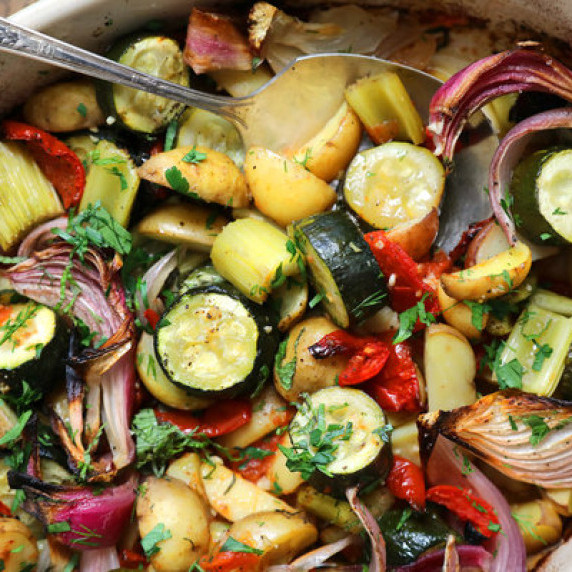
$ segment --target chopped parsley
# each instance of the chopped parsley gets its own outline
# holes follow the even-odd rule
[[[189,194],[190,186],[188,180],[183,176],[181,172],[175,165],[165,171],[165,177],[170,187],[177,192],[185,194]]]
[[[369,308],[379,306],[382,302],[387,296],[386,292],[380,290],[380,291],[375,292],[361,301],[354,309],[354,315],[357,320],[360,321],[365,317]]]
[[[85,104],[83,103],[79,103],[76,109],[77,109],[77,111],[81,116],[85,118],[87,115],[87,108]]]
[[[426,292],[421,299],[415,305],[399,314],[399,330],[393,339],[393,343],[396,344],[404,341],[411,337],[418,321],[426,325],[430,325],[436,322],[435,316],[426,310],[425,301],[430,294]]]
[[[144,553],[147,558],[148,559],[160,551],[159,543],[165,540],[172,538],[171,532],[167,529],[163,523],[159,523],[146,535],[141,539],[140,543]]]
[[[237,540],[230,536],[229,536],[224,543],[220,549],[221,552],[233,552],[250,553],[258,555],[262,555],[263,551],[252,547]]]
[[[297,337],[294,344],[294,357],[288,362],[284,363],[289,337],[280,343],[275,359],[275,370],[278,380],[284,389],[288,390],[292,388],[293,380],[296,371],[297,353],[299,341],[304,331],[303,327]]]
[[[178,122],[175,118],[174,120],[170,121],[167,127],[167,129],[165,134],[164,149],[165,152],[169,151],[173,149],[176,136],[178,129]]]
[[[34,303],[28,303],[18,313],[14,318],[9,318],[0,328],[0,332],[2,336],[0,339],[0,346],[10,340],[14,348],[18,345],[14,335],[17,331],[25,327],[29,320],[35,316],[41,307]]]
[[[182,159],[183,162],[193,164],[197,164],[203,161],[207,158],[207,154],[203,152],[197,150],[195,145]]]

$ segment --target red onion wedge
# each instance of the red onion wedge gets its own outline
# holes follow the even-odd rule
[[[53,307],[59,306],[84,322],[95,335],[94,341],[109,338],[102,348],[109,344],[110,352],[101,352],[100,356],[105,358],[103,367],[95,360],[84,374],[90,389],[87,399],[90,407],[88,411],[90,434],[84,434],[88,443],[99,427],[99,387],[103,395],[103,413],[106,419],[105,432],[112,450],[115,468],[119,469],[129,464],[134,458],[134,446],[129,427],[134,389],[134,328],[132,315],[126,307],[124,293],[118,278],[118,272],[121,266],[119,257],[107,263],[96,250],[91,249],[85,254],[83,262],[75,259],[70,267],[71,245],[59,242],[46,249],[34,252],[30,258],[5,270],[0,273],[10,280],[12,287],[18,292],[42,304]],[[68,270],[71,276],[62,294],[62,278]]]
[[[419,416],[421,446],[422,450],[429,450],[439,434],[468,449],[508,477],[547,488],[564,488],[572,486],[572,403],[513,390],[506,390],[491,394],[480,399],[473,404],[450,411],[438,411]]]
[[[448,538],[445,549],[442,570],[442,572],[460,572],[460,563],[459,556],[456,545],[455,540],[455,536],[451,534]]]
[[[378,524],[374,517],[364,504],[359,499],[357,495],[358,491],[358,487],[351,487],[346,490],[346,496],[351,507],[358,517],[369,537],[371,542],[372,559],[369,565],[369,572],[386,572],[386,547],[384,539]]]
[[[12,488],[23,488],[26,498],[22,507],[38,518],[46,527],[47,532],[60,543],[75,550],[89,550],[113,546],[117,543],[129,521],[136,496],[136,479],[132,478],[120,485],[96,491],[90,487],[50,485],[27,475],[9,472],[9,483]]]
[[[116,548],[114,547],[108,547],[81,552],[80,560],[79,572],[107,572],[120,568],[120,564]]]
[[[519,49],[501,52],[482,59],[468,66],[450,78],[435,94],[430,105],[429,129],[433,134],[436,155],[442,155],[448,162],[453,159],[455,145],[460,134],[469,117],[489,101],[505,94],[526,91],[538,91],[556,94],[572,102],[572,71],[558,61],[536,49],[537,44],[531,43]]]
[[[454,448],[452,444],[441,437],[433,446],[431,455],[427,463],[427,476],[430,484],[448,484],[470,489],[474,494],[480,497],[489,504],[495,507],[501,528],[500,532],[490,539],[484,546],[494,556],[489,572],[524,572],[526,568],[526,553],[523,539],[517,524],[512,517],[510,507],[502,494],[479,469],[472,464],[468,458]],[[465,547],[459,545],[458,549],[461,563],[464,563],[463,551]]]
[[[485,572],[491,571],[491,564],[493,559],[492,555],[480,546],[466,545],[462,545],[455,548],[458,555],[459,566],[461,571],[468,569],[475,571],[479,570]],[[445,559],[445,549],[432,551],[423,555],[414,563],[397,568],[392,572],[442,572]]]
[[[253,55],[250,51],[247,39],[242,35],[238,29],[229,19],[219,15],[193,8],[188,25],[184,58],[186,63],[198,74],[224,69],[242,70],[246,71],[252,69]]]
[[[494,213],[510,244],[514,245],[517,239],[513,220],[503,206],[502,200],[507,188],[509,187],[512,171],[518,162],[523,152],[530,140],[537,132],[561,128],[572,128],[572,108],[562,108],[537,114],[522,121],[507,133],[497,149],[491,161],[488,184],[490,201]]]

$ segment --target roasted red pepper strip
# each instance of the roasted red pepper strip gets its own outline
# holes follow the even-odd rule
[[[388,344],[380,341],[367,341],[350,359],[347,365],[339,376],[339,386],[345,386],[359,384],[372,378],[380,372],[386,363],[391,352]]]
[[[65,209],[79,205],[85,186],[85,171],[81,161],[73,151],[57,138],[42,130],[26,124],[9,120],[2,122],[2,137],[9,140],[26,142],[28,149],[43,172],[53,185],[61,198]]]
[[[155,311],[151,309],[146,309],[144,312],[144,316],[147,321],[153,330],[155,330],[158,322],[160,318],[159,314]]]
[[[13,515],[12,514],[11,510],[7,505],[0,501],[0,516],[5,516],[9,517]]]
[[[420,385],[417,369],[413,360],[411,345],[406,341],[389,345],[390,353],[386,363],[381,372],[368,382],[366,390],[384,410],[394,412],[402,411],[417,412],[421,410]],[[391,342],[393,331],[384,335],[387,342]]]
[[[310,354],[316,359],[322,359],[340,354],[351,356],[347,365],[339,375],[339,385],[343,386],[359,384],[372,378],[382,370],[391,352],[390,345],[387,341],[382,341],[374,337],[360,337],[354,336],[343,330],[337,330],[326,335],[313,345],[309,347]]]
[[[206,572],[250,572],[258,569],[260,556],[252,553],[234,552],[219,552],[210,559],[203,558],[199,562],[200,568]]]
[[[147,563],[147,560],[144,555],[128,549],[123,549],[119,554],[119,560],[121,568],[134,569],[141,569],[141,567],[145,567]]]
[[[376,259],[381,270],[387,279],[390,295],[391,307],[398,312],[402,312],[412,307],[425,296],[425,310],[435,315],[439,313],[440,309],[434,289],[423,281],[418,265],[403,248],[389,239],[384,231],[375,231],[370,233],[366,233],[364,237]],[[418,321],[414,331],[424,328],[426,326]]]
[[[270,437],[262,439],[252,444],[252,447],[272,453],[262,458],[249,458],[231,463],[231,467],[234,471],[239,473],[246,479],[255,483],[265,475],[274,456],[278,448],[278,444],[282,436],[275,434]]]
[[[416,510],[420,511],[425,508],[425,483],[423,471],[414,463],[400,456],[393,455],[393,464],[386,480],[386,485],[394,496],[400,499],[405,500]]]
[[[455,486],[449,485],[438,485],[427,490],[426,496],[426,500],[445,506],[449,510],[462,520],[470,522],[477,531],[486,538],[490,538],[500,531],[499,520],[492,506],[480,498],[474,495],[467,489],[461,489]]]
[[[202,417],[196,417],[188,413],[179,411],[171,411],[167,412],[158,410],[154,410],[156,418],[160,422],[169,422],[178,427],[184,432],[196,431],[197,434],[204,434],[207,438],[212,438],[227,434],[246,424],[252,418],[252,406],[250,401],[235,399],[220,401],[206,409]]]

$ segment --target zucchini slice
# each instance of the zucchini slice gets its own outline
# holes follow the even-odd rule
[[[357,154],[348,167],[345,178],[343,190],[345,200],[351,209],[362,219],[374,228],[385,229],[426,216],[434,207],[438,210],[445,183],[445,173],[442,164],[428,149],[404,142],[390,142]]]
[[[387,297],[386,285],[377,263],[362,235],[347,213],[340,211],[334,211],[306,218],[296,222],[289,228],[289,234],[294,237],[296,244],[305,257],[309,273],[310,282],[318,294],[322,294],[322,302],[334,322],[342,328],[347,328],[350,324],[362,321],[386,305]]]
[[[116,120],[118,124],[130,130],[145,133],[154,133],[165,129],[170,122],[181,114],[185,105],[140,90],[100,81],[97,85],[97,96],[98,102],[104,112]],[[161,35],[131,35],[121,39],[113,45],[107,54],[108,57],[130,67],[187,87],[189,86],[189,75],[183,59],[183,54],[175,40]]]
[[[230,286],[212,284],[184,292],[164,314],[155,331],[155,348],[159,363],[168,379],[199,397],[230,397],[254,390],[269,376],[278,340],[278,330],[268,311],[256,305]]]
[[[289,469],[307,474],[309,458],[313,458],[315,469],[308,479],[314,486],[342,492],[347,486],[358,483],[364,484],[369,481],[386,478],[392,463],[391,446],[387,438],[383,438],[380,434],[386,425],[386,419],[383,411],[373,399],[361,390],[334,386],[322,389],[309,396],[304,404],[300,406],[289,427],[292,449],[284,451],[289,460],[287,465]],[[323,458],[332,457],[327,463],[315,463],[316,457],[321,454]]]
[[[17,392],[21,389],[21,382],[25,381],[32,387],[39,390],[48,390],[59,375],[64,374],[64,359],[67,352],[68,340],[67,329],[62,319],[50,308],[30,302],[4,306],[0,306],[0,382]]]

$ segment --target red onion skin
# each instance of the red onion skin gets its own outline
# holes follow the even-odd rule
[[[372,558],[369,564],[369,572],[385,572],[387,564],[386,553],[386,544],[378,524],[374,517],[367,508],[362,504],[357,495],[358,487],[346,488],[346,497],[352,509],[358,517],[368,535],[371,542],[371,546]]]
[[[454,75],[438,89],[431,101],[429,123],[429,130],[433,132],[433,141],[435,145],[435,153],[452,160],[456,142],[468,118],[485,104],[495,98],[508,93],[528,91],[537,91],[554,93],[572,102],[572,71],[558,61],[535,49],[517,49],[499,53],[480,60],[468,66]]]
[[[120,564],[116,547],[107,547],[109,548],[104,548],[87,551],[83,551],[81,554],[79,568],[79,572],[108,572],[119,568]]]
[[[530,140],[535,134],[542,131],[563,128],[572,128],[572,108],[563,108],[543,112],[523,120],[508,132],[501,142],[494,155],[491,162],[488,182],[490,202],[494,213],[510,244],[515,244],[517,239],[514,222],[501,204],[504,193],[509,186],[512,172],[521,157],[523,151]]]
[[[477,569],[479,568],[485,572],[489,572],[492,561],[492,555],[481,546],[461,545],[456,547],[459,559],[461,570],[466,567],[471,567],[471,569]],[[393,572],[442,572],[445,549],[433,551],[422,556],[414,563],[394,569]],[[508,568],[505,572],[509,572]]]
[[[430,458],[427,464],[427,476],[430,484],[449,484],[471,489],[476,494],[495,508],[501,527],[501,531],[484,545],[486,549],[495,555],[489,572],[526,572],[526,553],[523,539],[518,526],[511,515],[510,507],[502,494],[477,467],[470,463],[471,471],[464,467],[461,453],[455,454],[452,444],[443,437],[439,437],[434,447]]]

